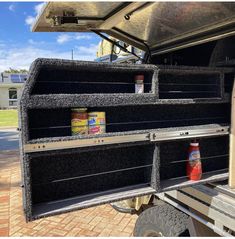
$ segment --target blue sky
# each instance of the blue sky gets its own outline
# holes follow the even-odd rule
[[[96,56],[96,52],[100,39],[101,38],[92,33],[34,33],[30,31],[30,27],[43,4],[42,2],[0,2],[0,20],[0,72],[6,69],[13,68],[24,68],[28,69],[33,60],[39,57],[60,58],[71,59],[71,50],[74,49],[74,59],[79,60],[93,60]]]

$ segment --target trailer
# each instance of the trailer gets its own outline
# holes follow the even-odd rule
[[[140,214],[135,227],[134,236],[159,236],[210,235],[233,236],[235,229],[235,194],[233,189],[235,185],[234,130],[234,94],[233,85],[234,81],[235,49],[234,44],[235,4],[231,2],[123,2],[99,2],[95,3],[75,2],[50,2],[44,6],[33,27],[34,32],[57,32],[61,31],[76,32],[90,31],[115,44],[115,42],[107,38],[106,33],[146,52],[143,58],[133,53],[141,62],[152,64],[151,66],[138,65],[149,76],[147,84],[153,84],[150,94],[142,97],[121,95],[117,104],[115,96],[109,96],[113,107],[121,106],[115,110],[126,116],[127,112],[131,110],[133,118],[140,117],[137,111],[148,105],[145,110],[149,120],[154,115],[150,112],[157,112],[151,122],[156,125],[157,130],[108,135],[93,138],[77,139],[72,138],[65,142],[61,139],[41,140],[37,133],[31,133],[33,140],[28,140],[30,133],[30,125],[36,127],[36,112],[44,113],[43,107],[56,109],[66,100],[67,95],[50,96],[46,97],[44,91],[60,93],[58,89],[35,87],[42,80],[41,76],[50,74],[52,67],[63,66],[63,70],[72,67],[80,68],[80,63],[61,61],[39,60],[32,66],[36,68],[29,77],[31,85],[26,88],[21,107],[23,122],[22,126],[23,132],[22,143],[24,190],[24,209],[28,220],[105,203],[153,193],[151,206]],[[37,162],[40,157],[44,157],[45,161],[49,162],[50,152],[83,147],[91,147],[116,144],[116,146],[102,155],[99,150],[97,154],[106,159],[107,155],[117,153],[133,160],[137,157],[130,144],[135,142],[135,149],[146,153],[146,165],[140,166],[132,165],[120,171],[136,170],[132,179],[130,174],[125,174],[125,178],[134,184],[126,187],[128,183],[120,180],[120,186],[117,182],[111,182],[112,178],[108,177],[111,185],[101,186],[106,190],[89,194],[61,200],[63,188],[55,191],[52,195],[40,195],[40,187],[45,182],[38,180],[39,170],[32,169],[31,165],[42,167]],[[187,179],[182,171],[184,167],[177,167],[175,171],[173,166],[186,161],[177,159],[186,148],[190,139],[201,139],[202,149],[206,162],[204,166],[208,170],[200,181],[193,182]],[[70,95],[68,106],[72,106],[76,100],[87,102],[87,98]],[[163,107],[168,108],[162,117],[165,119],[164,126],[159,126],[159,120],[156,115],[163,111]],[[96,95],[91,105],[95,107],[102,100]],[[127,66],[120,65],[113,71],[120,72]],[[130,72],[141,71],[134,66],[130,66]],[[128,146],[120,152],[118,147],[124,143]],[[109,169],[109,173],[119,173],[120,170]],[[142,120],[142,129],[146,129],[144,124],[151,121]],[[35,186],[33,201],[30,189]],[[177,122],[174,129],[168,122]],[[110,73],[112,66],[104,65]],[[88,177],[99,175],[95,172]],[[124,52],[128,50],[118,45]],[[32,182],[30,176],[32,172],[34,177]],[[144,168],[152,167],[150,172]],[[45,186],[48,191],[53,187]],[[102,65],[90,65],[98,68]],[[184,121],[186,116],[190,124]],[[31,108],[31,115],[26,111]],[[163,161],[168,163],[164,168]],[[35,195],[41,196],[40,201]],[[138,104],[138,110],[133,105]],[[184,118],[178,118],[182,113]],[[56,182],[62,182],[60,177]],[[35,101],[30,103],[29,98]],[[62,111],[61,116],[67,113]],[[127,102],[131,99],[131,104]],[[203,119],[198,117],[203,115]],[[174,114],[170,115],[171,110]]]

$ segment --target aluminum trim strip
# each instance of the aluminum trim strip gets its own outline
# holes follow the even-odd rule
[[[223,135],[228,135],[229,133],[229,127],[218,127],[220,128],[207,129],[203,129],[187,130],[183,130],[168,132],[163,132],[165,133],[160,132],[156,132],[150,133],[150,141],[155,142],[170,140],[180,139],[184,139],[198,137],[216,136]]]
[[[24,152],[27,153],[64,149],[88,147],[100,145],[105,145],[123,143],[139,142],[142,141],[158,142],[170,140],[183,139],[214,136],[220,136],[229,134],[229,126],[225,127],[219,127],[211,129],[182,130],[163,132],[157,132],[138,134],[129,135],[115,136],[95,138],[83,139],[72,140],[55,142],[42,143],[26,144],[24,146]]]
[[[105,145],[123,143],[137,142],[141,141],[145,141],[149,140],[149,133],[144,133],[146,134],[127,135],[119,136],[103,137],[97,138],[81,139],[64,141],[56,142],[41,143],[29,144],[25,144],[24,147],[24,152],[27,153],[56,150],[61,149],[79,148],[82,147],[88,147],[92,146]]]

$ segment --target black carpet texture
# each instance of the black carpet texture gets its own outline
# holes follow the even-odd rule
[[[113,190],[125,191],[126,187],[135,188],[139,185],[151,188],[156,192],[165,191],[161,185],[161,181],[186,176],[186,161],[190,140],[183,140],[155,143],[151,142],[127,143],[71,149],[64,149],[45,152],[29,153],[24,153],[24,145],[34,143],[45,143],[83,138],[97,137],[101,135],[71,136],[71,108],[88,107],[89,111],[104,111],[106,115],[106,132],[103,136],[114,136],[139,134],[158,130],[171,131],[177,129],[196,129],[199,125],[204,128],[230,124],[230,101],[224,90],[224,68],[177,67],[156,66],[152,65],[112,64],[52,59],[37,59],[31,66],[28,79],[24,87],[19,106],[20,114],[20,140],[23,183],[24,210],[28,221],[45,216],[42,212],[44,206],[49,213],[45,215],[50,215],[85,207],[79,204],[71,208],[59,209],[50,213],[50,202],[78,197],[80,202],[84,203],[83,197],[90,195],[97,200],[94,204],[126,198],[128,196],[120,194],[119,198],[113,198]],[[203,168],[204,173],[228,168],[228,136],[208,138],[199,138]],[[135,77],[138,73],[144,75],[144,94],[135,94]],[[99,198],[100,191],[106,196],[105,200]],[[51,208],[57,208],[53,202]],[[39,204],[40,210],[34,210]]]

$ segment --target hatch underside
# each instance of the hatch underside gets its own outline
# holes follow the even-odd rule
[[[37,18],[32,30],[36,32],[81,32],[100,31],[108,34],[141,49],[146,50],[146,44],[152,52],[164,53],[173,49],[182,48],[230,36],[235,34],[234,28],[235,22],[235,3],[231,2],[50,2],[46,4]]]

